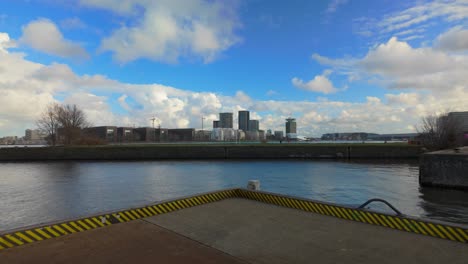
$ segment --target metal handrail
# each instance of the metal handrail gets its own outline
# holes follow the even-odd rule
[[[380,202],[385,204],[393,210],[398,216],[402,216],[404,214],[397,209],[395,207],[385,200],[377,198],[374,198],[367,201],[358,207],[358,209],[362,209],[367,205],[373,202]]]

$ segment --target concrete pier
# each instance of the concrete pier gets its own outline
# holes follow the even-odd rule
[[[468,147],[461,147],[463,148],[444,150],[427,153],[422,155],[420,163],[420,175],[419,180],[421,185],[426,186],[432,186],[453,188],[464,189],[468,190]]]
[[[0,263],[7,263],[361,263],[465,263],[468,258],[468,248],[467,244],[392,229],[279,206],[246,199],[231,198],[184,209],[99,228],[15,247],[0,251]]]

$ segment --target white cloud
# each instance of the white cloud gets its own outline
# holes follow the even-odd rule
[[[459,26],[457,26],[440,35],[436,40],[435,47],[439,49],[450,51],[464,51],[468,50],[468,29],[465,29]]]
[[[69,18],[65,19],[60,22],[60,25],[62,29],[66,29],[70,30],[75,29],[83,29],[87,27],[87,26],[81,19],[77,17],[72,17],[74,18]]]
[[[311,80],[307,82],[305,82],[301,79],[294,77],[292,80],[292,84],[298,88],[314,92],[317,92],[327,94],[334,93],[338,91],[338,89],[334,87],[332,82],[328,79],[328,77],[331,73],[329,71],[325,71],[322,75],[317,75]]]
[[[379,35],[386,37],[408,35],[408,40],[416,38],[412,35],[417,35],[424,37],[422,33],[426,32],[426,27],[433,27],[432,23],[440,23],[439,19],[446,22],[456,22],[461,23],[468,19],[468,2],[465,0],[437,0],[435,1],[416,1],[414,5],[403,10],[388,14],[381,18],[361,18],[354,20],[354,32],[367,37]]]
[[[238,5],[237,1],[225,1],[183,0],[165,1],[161,0],[153,1],[137,0],[133,1],[129,0],[124,1],[118,0],[81,0],[83,5],[110,10],[120,14],[130,21],[131,26],[125,25],[117,29],[109,36],[104,38],[101,43],[100,50],[112,52],[115,60],[124,63],[142,58],[146,58],[157,61],[175,63],[182,58],[190,59],[195,58],[201,58],[206,64],[218,58],[221,53],[240,41],[235,32],[240,26],[237,13]]]
[[[22,28],[23,33],[19,41],[19,43],[30,46],[32,48],[51,55],[68,58],[87,59],[89,56],[85,49],[81,47],[78,43],[65,39],[63,35],[55,24],[51,21],[47,19],[39,19],[31,22]]]
[[[362,131],[382,133],[395,132],[408,132],[408,128],[418,124],[421,116],[430,113],[448,110],[467,111],[466,100],[468,91],[462,87],[446,90],[439,94],[414,92],[395,94],[387,94],[383,98],[367,96],[364,102],[356,102],[334,101],[321,99],[314,102],[302,100],[296,101],[256,100],[243,91],[238,91],[233,95],[222,95],[209,92],[196,92],[158,84],[132,84],[119,82],[100,75],[78,75],[66,64],[54,64],[46,65],[32,62],[26,59],[24,54],[16,52],[0,53],[0,136],[11,135],[22,135],[25,129],[34,127],[34,121],[48,103],[57,101],[79,105],[84,111],[94,125],[140,126],[151,126],[150,118],[155,116],[164,128],[189,127],[201,128],[201,116],[205,117],[205,127],[210,127],[213,120],[217,120],[219,112],[228,111],[236,112],[240,109],[251,109],[252,117],[259,118],[262,129],[284,130],[284,119],[291,115],[297,118],[298,130],[301,135],[319,136],[323,133],[342,131]],[[123,111],[115,111],[121,106]],[[325,77],[330,72],[324,72]]]
[[[11,40],[8,34],[4,33],[0,33],[0,53],[5,53],[9,52],[6,50],[13,47],[15,47],[15,43]]]
[[[466,73],[468,70],[468,55],[455,55],[429,47],[418,48],[414,48],[405,42],[393,37],[386,43],[381,44],[374,48],[370,49],[368,53],[363,58],[339,59],[335,60],[318,55],[313,56],[320,63],[327,66],[331,66],[337,73],[346,75],[353,80],[366,80],[370,83],[388,88],[397,89],[408,89],[415,88],[440,93],[456,89],[467,89],[468,77]]]
[[[360,63],[366,70],[370,72],[384,75],[399,76],[418,75],[436,73],[448,68],[454,63],[453,58],[441,52],[438,52],[428,48],[423,48],[413,49],[408,43],[399,41],[397,38],[393,37],[387,43],[379,45],[377,48],[370,50],[366,56],[362,59]]]
[[[336,12],[339,7],[346,4],[349,0],[331,0],[329,3],[327,8],[325,12],[328,13],[332,13]]]
[[[401,93],[397,94],[386,94],[385,96],[388,102],[388,104],[393,105],[416,105],[421,102],[421,95],[417,93]]]
[[[379,27],[388,32],[392,32],[403,29],[426,22],[429,20],[436,18],[442,18],[447,21],[457,21],[468,18],[468,2],[465,0],[451,0],[447,1],[437,1],[423,2],[407,9],[385,16],[383,20],[378,25]]]

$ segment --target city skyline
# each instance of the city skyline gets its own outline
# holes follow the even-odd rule
[[[250,119],[259,121],[260,129],[284,130],[284,120],[293,115],[297,120],[297,129],[303,136],[318,137],[325,133],[363,131],[374,133],[412,133],[424,115],[452,111],[467,111],[468,85],[468,27],[468,4],[462,0],[440,1],[379,1],[359,2],[343,0],[317,1],[296,1],[287,4],[268,1],[158,1],[126,0],[124,5],[118,0],[28,1],[7,0],[0,3],[0,136],[21,135],[25,128],[33,128],[39,113],[51,102],[76,104],[83,109],[93,125],[150,126],[154,116],[163,127],[201,128],[202,116],[207,127],[218,119],[218,113],[250,109]],[[237,115],[231,122],[238,124]]]

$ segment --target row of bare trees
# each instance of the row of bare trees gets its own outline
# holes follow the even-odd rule
[[[36,121],[37,128],[47,135],[47,139],[50,144],[55,146],[60,139],[60,143],[68,145],[73,143],[80,138],[82,129],[90,126],[90,123],[86,119],[84,112],[75,105],[53,103],[47,106],[46,110],[44,111]]]
[[[463,145],[463,136],[461,132],[461,125],[460,120],[455,117],[448,114],[448,113],[444,113],[438,115],[434,114],[423,117],[418,132],[420,135],[421,142],[423,146],[430,150],[438,150],[451,148]]]

